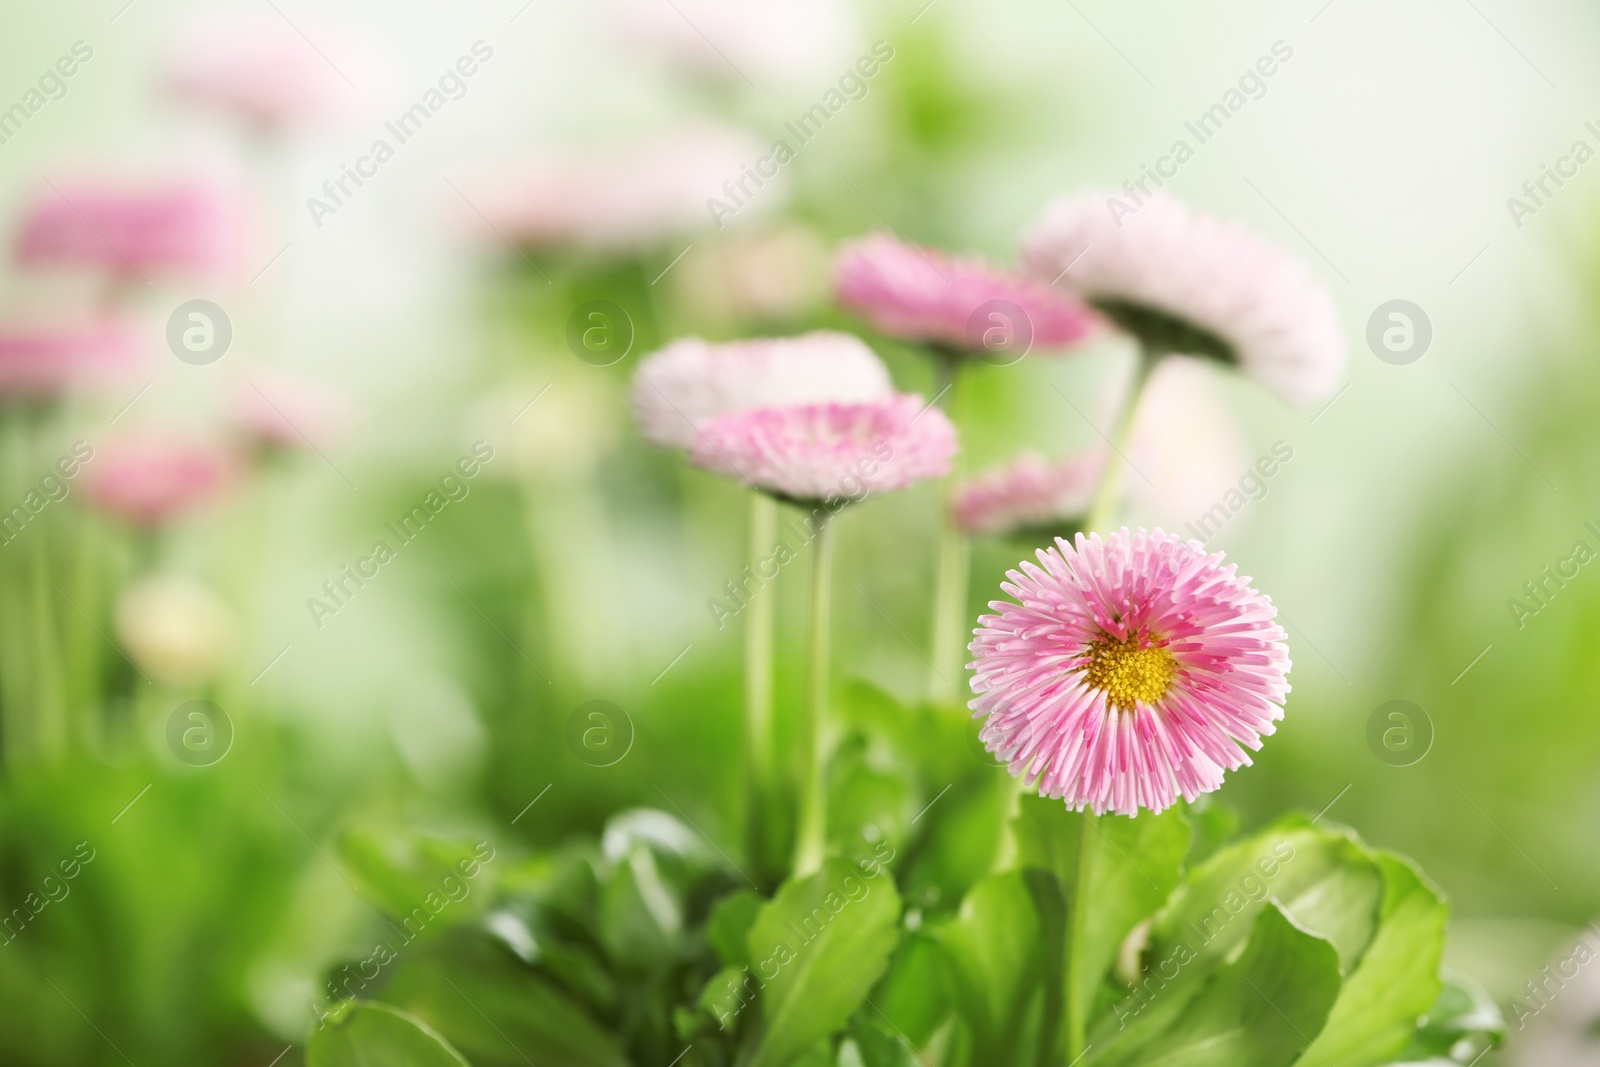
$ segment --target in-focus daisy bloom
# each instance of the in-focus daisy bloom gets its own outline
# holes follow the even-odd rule
[[[17,261],[31,267],[77,267],[130,275],[171,272],[215,278],[226,274],[238,265],[243,244],[244,220],[237,198],[216,183],[180,181],[152,187],[132,187],[97,180],[54,183],[37,197],[22,224],[16,250]]]
[[[1023,261],[1040,278],[1069,288],[1155,352],[1212,357],[1235,364],[1293,404],[1308,404],[1332,394],[1344,375],[1346,353],[1333,299],[1297,259],[1238,228],[1160,194],[1133,208],[1114,195],[1090,193],[1062,198],[1047,207],[1024,240]]]
[[[779,497],[800,502],[858,500],[868,495],[901,489],[918,481],[947,475],[958,446],[955,428],[943,412],[912,393],[861,403],[825,403],[763,408],[718,416],[703,423],[689,453],[690,463],[737,479]]]
[[[1035,452],[1025,452],[1006,464],[989,471],[958,487],[950,504],[957,524],[969,534],[1006,534],[1030,528],[1062,523],[1087,515],[1105,462],[1100,452],[1087,452],[1052,461]]]
[[[714,344],[693,337],[680,340],[642,360],[634,376],[632,395],[634,414],[643,437],[655,444],[672,448],[685,448],[695,439],[699,425],[713,416],[759,408],[825,402],[851,403],[890,397],[894,390],[887,368],[864,342],[848,334],[820,331],[798,336]]]
[[[1038,552],[1039,566],[1024,561],[1001,588],[1017,602],[990,602],[997,614],[981,616],[972,644],[974,712],[987,718],[979,737],[1040,795],[1063,799],[1070,809],[1135,815],[1141,808],[1156,812],[1219,787],[1225,772],[1250,763],[1241,746],[1256,750],[1282,717],[1290,664],[1284,630],[1275,623],[1276,608],[1217,554],[1158,530],[1129,532],[1126,528],[1105,538],[1082,535]]]
[[[214,446],[174,438],[154,437],[129,439],[107,446],[85,470],[87,498],[98,508],[144,526],[166,522],[210,502],[230,487],[238,474],[237,465],[230,455]]]
[[[1095,316],[1075,298],[1027,276],[1005,272],[975,257],[950,257],[938,251],[907,244],[883,233],[844,245],[838,257],[834,286],[839,303],[863,316],[875,329],[887,335],[965,353],[1021,356],[1031,349],[1057,349],[1080,341],[1095,328]]]

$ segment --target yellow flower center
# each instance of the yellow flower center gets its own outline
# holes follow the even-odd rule
[[[1122,642],[1108,635],[1091,642],[1088,649],[1089,662],[1084,669],[1087,684],[1105,693],[1109,704],[1118,711],[1131,711],[1139,704],[1154,705],[1166,694],[1176,673],[1176,660],[1166,648],[1156,644],[1142,643],[1136,636]]]

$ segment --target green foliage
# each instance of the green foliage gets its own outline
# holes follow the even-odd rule
[[[308,1067],[366,1067],[381,1063],[387,1067],[468,1067],[468,1062],[440,1035],[417,1018],[386,1005],[353,1001],[329,1017],[322,1028],[312,1034],[307,1055]]]
[[[869,877],[854,865],[833,859],[811,876],[785,884],[759,914],[749,934],[749,953],[761,982],[761,1029],[749,1062],[752,1067],[783,1067],[811,1045],[841,1030],[885,970],[897,940],[901,903],[891,879],[883,871]]]

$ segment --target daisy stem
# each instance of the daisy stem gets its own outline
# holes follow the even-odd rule
[[[758,867],[764,867],[767,814],[766,793],[772,780],[772,740],[773,607],[771,594],[753,597],[747,609],[744,634],[745,775],[746,779],[748,854]],[[751,573],[758,573],[766,552],[777,538],[777,502],[764,492],[751,491],[750,500],[747,557]]]
[[[1091,868],[1095,850],[1094,836],[1097,832],[1097,816],[1085,809],[1081,814],[1076,873],[1069,891],[1069,906],[1067,932],[1067,964],[1065,978],[1065,1021],[1066,1061],[1072,1063],[1086,1051],[1086,1000],[1082,986],[1083,974],[1076,957],[1087,931],[1090,904],[1087,892],[1092,873]]]
[[[820,868],[825,848],[826,822],[825,770],[822,752],[825,738],[829,693],[829,646],[831,577],[835,535],[835,519],[831,518],[821,526],[813,545],[812,584],[809,607],[809,637],[806,694],[798,743],[800,763],[798,815],[793,877],[805,877]]]
[[[1086,531],[1105,533],[1116,518],[1121,499],[1127,464],[1126,451],[1130,446],[1133,426],[1140,398],[1161,353],[1141,343],[1132,379],[1110,441],[1112,452],[1109,456],[1086,524]]]
[[[958,704],[961,657],[970,566],[970,541],[953,520],[949,501],[960,472],[954,466],[941,484],[936,582],[930,645],[930,695],[935,704]],[[945,407],[953,422],[958,415],[957,403],[965,357],[947,353],[935,353],[937,397],[943,396]]]

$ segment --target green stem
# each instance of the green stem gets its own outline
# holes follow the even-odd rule
[[[1086,890],[1091,879],[1097,816],[1086,810],[1081,815],[1075,883],[1070,889],[1065,984],[1066,1010],[1065,1014],[1066,1062],[1073,1063],[1086,1050],[1087,1009],[1090,1001],[1082,987],[1083,973],[1077,965],[1076,953],[1086,935],[1090,908]]]
[[[822,750],[825,740],[829,693],[829,646],[831,577],[835,535],[835,518],[828,517],[815,538],[809,613],[809,634],[806,699],[798,742],[800,763],[798,814],[793,875],[797,878],[811,874],[820,868],[824,854],[826,829],[825,769]]]
[[[747,809],[748,854],[759,866],[764,866],[768,797],[774,780],[772,747],[773,594],[754,595],[746,610],[744,637],[745,768]],[[777,536],[778,503],[764,492],[752,491],[750,497],[747,557],[749,572],[756,575]]]
[[[32,597],[36,686],[35,693],[37,722],[35,737],[40,751],[47,759],[56,760],[63,754],[67,739],[67,727],[62,689],[61,660],[55,620],[54,590],[49,579],[48,546],[44,530],[33,530],[32,579]]]
[[[970,567],[970,540],[954,521],[950,507],[951,498],[960,475],[959,460],[941,483],[935,594],[930,642],[930,697],[936,704],[953,705],[959,702],[960,682],[964,668],[963,652]],[[964,357],[944,352],[934,352],[936,397],[943,393],[943,404],[953,421],[957,418]]]
[[[1130,447],[1133,426],[1140,398],[1161,353],[1141,344],[1132,378],[1110,442],[1111,449],[1086,525],[1087,531],[1105,533],[1115,518],[1120,505],[1126,470],[1126,450]]]

